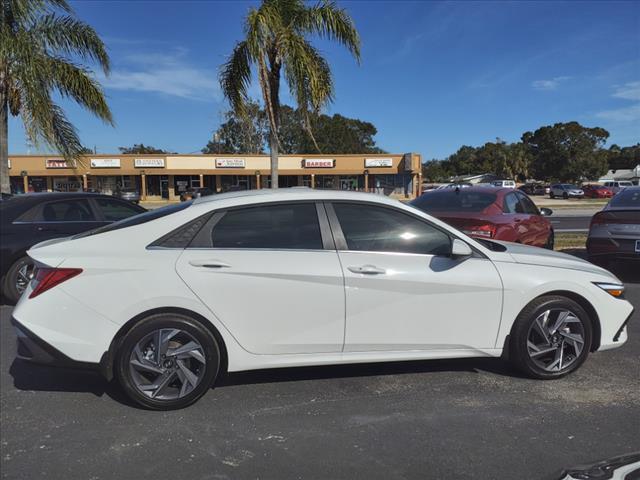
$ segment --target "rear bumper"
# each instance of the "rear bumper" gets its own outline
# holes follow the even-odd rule
[[[608,237],[604,238],[598,237],[588,237],[586,244],[587,251],[589,256],[595,259],[627,259],[640,261],[640,252],[635,252],[636,239],[625,239]]]
[[[16,331],[17,339],[17,352],[16,357],[21,360],[44,365],[59,367],[89,369],[98,371],[101,370],[99,363],[92,363],[73,360],[39,337],[15,319],[12,317],[11,322]]]

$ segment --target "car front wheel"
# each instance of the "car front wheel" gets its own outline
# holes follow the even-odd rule
[[[117,353],[116,362],[116,375],[124,391],[131,400],[144,407],[156,410],[170,410],[183,408],[195,402],[207,392],[217,377],[220,364],[220,349],[212,333],[200,323],[185,315],[172,313],[162,313],[150,316],[136,324],[125,336]]]
[[[585,361],[590,349],[592,337],[592,327],[590,318],[584,309],[576,302],[568,298],[560,296],[545,296],[532,301],[520,314],[515,321],[510,338],[510,359],[519,370],[531,377],[541,379],[553,379],[562,377],[574,371]]]

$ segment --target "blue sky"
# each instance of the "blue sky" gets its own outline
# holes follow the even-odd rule
[[[610,142],[625,145],[640,142],[640,2],[502,2],[361,1],[338,2],[352,15],[362,39],[362,62],[358,66],[346,51],[326,41],[314,41],[330,61],[335,76],[336,100],[327,110],[373,122],[378,129],[377,142],[383,148],[393,153],[421,152],[424,159],[444,158],[462,145],[480,145],[497,137],[510,141],[518,140],[522,132],[547,124],[575,120],[587,126],[602,126],[611,133]],[[85,1],[72,3],[78,16],[95,27],[109,48],[113,72],[103,82],[117,127],[106,126],[68,101],[62,103],[80,133],[84,144],[103,153],[117,152],[117,147],[142,143],[182,153],[199,152],[219,124],[227,106],[217,82],[217,69],[242,35],[242,21],[247,10],[258,2],[186,1]],[[9,143],[11,154],[47,150],[27,145],[19,119],[11,119]]]

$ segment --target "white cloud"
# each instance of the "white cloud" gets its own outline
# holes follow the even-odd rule
[[[640,81],[635,81],[633,82],[629,82],[621,86],[618,86],[612,96],[618,98],[633,100],[640,100]]]
[[[177,48],[168,53],[142,53],[130,54],[124,57],[122,66],[114,68],[108,78],[100,75],[99,79],[106,89],[138,91],[156,93],[188,99],[201,100],[221,100],[221,95],[216,72],[212,69],[200,68],[189,63],[186,58],[187,49]]]
[[[559,76],[551,79],[541,80],[537,80],[533,81],[531,85],[534,89],[538,90],[547,91],[554,90],[563,82],[570,79],[572,77],[564,76]]]
[[[632,122],[640,120],[640,103],[626,107],[604,111],[597,113],[596,116],[603,119],[612,121],[617,122]]]

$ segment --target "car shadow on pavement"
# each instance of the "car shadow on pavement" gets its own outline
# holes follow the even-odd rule
[[[128,400],[120,390],[116,382],[109,382],[96,371],[85,369],[79,369],[38,365],[15,358],[10,367],[9,372],[14,381],[14,387],[19,390],[32,391],[89,393],[99,397],[105,394],[111,398],[123,404],[133,406],[133,403]]]

